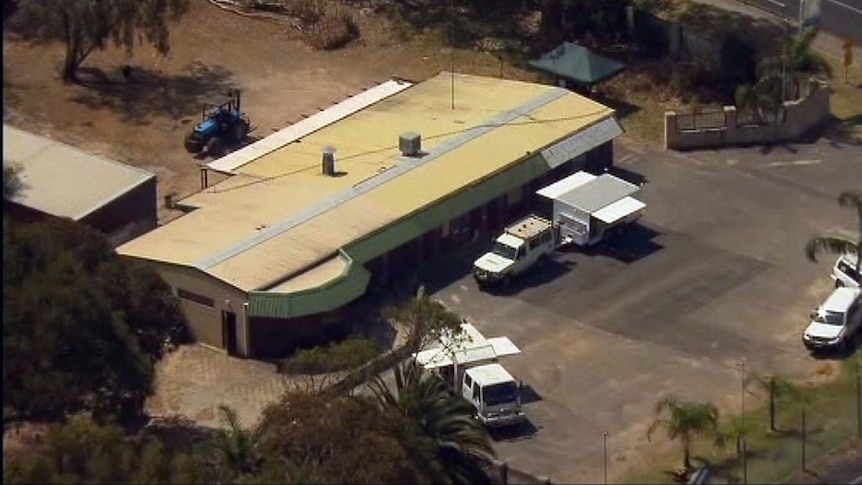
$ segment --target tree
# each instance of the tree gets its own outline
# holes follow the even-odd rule
[[[188,10],[188,0],[66,0],[59,2],[52,0],[18,0],[20,13],[28,23],[32,24],[41,38],[65,42],[66,50],[62,73],[64,82],[75,82],[78,68],[94,50],[104,50],[110,42],[131,52],[137,42],[144,40],[152,45],[164,56],[170,51],[168,21],[178,19]]]
[[[417,455],[423,457],[426,469],[435,482],[443,481],[453,483],[491,483],[481,464],[494,456],[487,430],[473,417],[474,411],[472,405],[458,395],[454,394],[441,379],[426,373],[414,359],[394,368],[396,388],[394,395],[379,375],[372,384],[372,390],[384,408],[404,418],[409,425],[404,431],[404,440]]]
[[[305,384],[305,392],[316,393],[324,391],[333,380],[343,376],[345,372],[353,370],[371,360],[381,353],[377,341],[372,338],[353,337],[325,347],[317,347],[299,350],[291,357],[279,364],[279,371],[289,374],[298,374]]]
[[[855,241],[848,238],[837,236],[817,236],[810,239],[805,246],[805,253],[809,260],[816,262],[817,254],[823,252],[827,252],[835,254],[852,254],[856,256],[856,265],[855,269],[858,274],[862,268],[862,192],[854,191],[847,191],[839,195],[838,202],[841,207],[852,207],[856,209],[858,224],[858,235]]]
[[[808,28],[788,40],[783,47],[782,55],[784,59],[786,73],[791,81],[792,95],[794,99],[800,96],[801,87],[806,85],[812,75],[824,75],[829,78],[833,77],[832,68],[827,59],[813,50],[813,42],[817,35],[818,30],[814,28]],[[777,66],[773,65],[773,73]]]
[[[810,28],[785,41],[781,46],[778,54],[764,58],[756,65],[756,82],[752,85],[745,84],[737,87],[735,94],[736,105],[740,108],[750,110],[756,114],[759,121],[777,121],[786,99],[794,99],[800,96],[801,88],[806,85],[812,75],[823,75],[832,78],[831,66],[825,58],[813,51],[812,44],[818,30]]]
[[[336,397],[289,392],[281,402],[265,409],[260,424],[260,452],[264,460],[261,472],[252,478],[257,482],[284,483],[430,483],[430,479],[424,475],[415,458],[399,439],[399,429],[406,425],[398,416],[384,412],[373,397],[362,395]]]
[[[9,223],[4,234],[3,378],[5,408],[12,411],[13,419],[57,420],[77,411],[90,411],[97,420],[118,418],[125,423],[142,417],[144,399],[152,392],[155,362],[164,355],[163,343],[171,338],[173,327],[185,325],[178,304],[167,286],[150,269],[130,264],[116,255],[101,233],[71,220],[53,219],[44,222],[27,224]]]
[[[753,429],[755,421],[750,413],[746,415],[738,415],[733,417],[725,423],[724,429],[722,431],[724,441],[731,441],[735,443],[736,452],[739,457],[743,454],[742,443],[745,436],[749,434]]]
[[[456,337],[462,333],[461,326],[462,321],[460,317],[447,309],[440,303],[423,294],[399,306],[385,308],[382,313],[385,318],[406,324],[409,330],[408,350],[412,353],[424,348],[430,343],[439,341],[442,334]]]
[[[720,443],[721,435],[718,431],[719,412],[713,404],[681,401],[675,396],[671,395],[666,397],[657,403],[655,412],[657,417],[648,430],[647,437],[649,441],[654,431],[660,427],[665,428],[668,439],[675,440],[679,439],[683,448],[684,456],[683,464],[686,469],[691,469],[690,455],[693,438],[698,435],[711,435]]]
[[[784,397],[797,398],[801,395],[797,386],[787,379],[778,375],[755,375],[749,376],[746,380],[746,387],[750,384],[755,384],[768,395],[769,403],[769,416],[768,431],[776,432],[775,419],[778,401]]]
[[[734,95],[736,106],[742,110],[754,113],[758,122],[777,122],[783,105],[781,98],[781,77],[758,74],[758,80],[752,85],[744,84],[737,87]],[[758,68],[758,73],[764,72],[762,63]]]
[[[260,460],[257,448],[260,437],[260,429],[248,430],[244,429],[235,410],[227,405],[220,405],[218,408],[223,428],[216,434],[216,446],[228,467],[237,477],[242,477],[256,472],[260,464]]]

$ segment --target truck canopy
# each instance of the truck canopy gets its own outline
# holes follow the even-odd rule
[[[613,223],[644,208],[645,204],[630,196],[639,191],[639,187],[619,178],[609,174],[604,174],[597,176],[580,171],[536,192],[539,195],[586,213],[606,223]]]
[[[416,361],[427,369],[432,369],[449,366],[456,364],[460,366],[486,361],[490,362],[502,356],[513,355],[520,353],[520,349],[506,337],[486,338],[471,324],[465,323],[461,324],[462,334],[454,339],[449,336],[443,336],[439,345],[433,348],[424,350],[414,354]]]
[[[465,373],[482,386],[490,386],[496,384],[515,381],[513,377],[501,364],[493,363],[470,368]]]

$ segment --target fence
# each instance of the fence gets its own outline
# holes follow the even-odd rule
[[[830,115],[829,85],[824,82],[812,79],[809,90],[804,98],[784,103],[777,120],[765,122],[750,114],[739,114],[735,106],[724,106],[723,117],[716,112],[679,114],[671,111],[665,113],[665,149],[682,150],[728,146],[773,143],[798,139],[826,121]]]
[[[715,111],[697,112],[677,115],[677,128],[684,131],[691,130],[696,130],[720,128],[724,128],[727,123],[727,113],[723,110],[713,110]]]

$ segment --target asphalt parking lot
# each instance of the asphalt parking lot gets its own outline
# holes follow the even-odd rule
[[[687,399],[712,401],[726,412],[736,412],[740,404],[740,359],[744,359],[749,370],[811,380],[827,362],[815,360],[802,348],[801,337],[808,313],[831,290],[831,257],[816,265],[805,260],[802,247],[810,235],[833,230],[856,231],[855,213],[837,206],[837,193],[853,188],[862,190],[862,147],[821,142],[766,150],[755,148],[690,153],[654,152],[624,140],[615,145],[616,166],[647,179],[640,196],[648,205],[642,219],[625,238],[591,251],[567,250],[516,283],[506,294],[480,293],[461,262],[428,283],[434,297],[473,322],[487,337],[506,335],[522,349],[522,354],[506,358],[501,362],[528,387],[526,410],[531,424],[518,432],[497,436],[497,453],[515,468],[562,483],[602,483],[603,433],[608,432],[609,480],[620,479],[628,468],[642,464],[657,450],[672,446],[660,436],[648,444],[645,432],[652,419],[655,403],[668,392]]]

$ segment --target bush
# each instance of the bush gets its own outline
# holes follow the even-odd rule
[[[280,364],[278,369],[282,372],[293,374],[323,374],[353,369],[375,358],[380,352],[379,344],[372,338],[350,338],[343,341],[324,347],[316,347],[297,351],[294,355]]]
[[[358,26],[349,11],[341,7],[334,7],[323,11],[322,17],[307,30],[307,42],[316,49],[321,50],[333,50],[342,47],[351,41],[359,37],[360,34]]]

